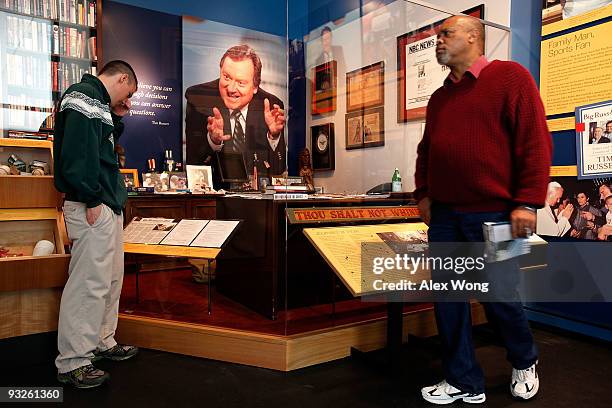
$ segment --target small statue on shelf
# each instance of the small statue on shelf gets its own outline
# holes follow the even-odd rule
[[[303,179],[309,190],[314,190],[313,171],[311,163],[311,159],[310,152],[308,148],[304,148],[301,152],[299,156],[299,174]]]

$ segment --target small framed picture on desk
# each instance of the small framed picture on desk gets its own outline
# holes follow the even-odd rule
[[[120,169],[120,173],[124,179],[125,185],[126,188],[130,188],[139,187],[140,185],[138,174],[138,170],[136,169]]]

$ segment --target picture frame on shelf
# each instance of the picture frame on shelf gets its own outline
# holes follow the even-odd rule
[[[334,123],[325,123],[327,124],[316,125],[311,127],[311,140],[312,160],[313,170],[335,170],[335,138]]]
[[[347,99],[346,106],[347,112],[355,112],[366,108],[384,105],[384,62],[381,61],[358,69],[347,73],[346,78]]]
[[[186,172],[169,172],[169,191],[186,190],[188,185],[187,180],[187,176]]]
[[[325,113],[335,112],[337,103],[337,61],[333,60],[312,68],[311,105],[311,115],[317,115]]]
[[[120,173],[122,176],[124,180],[125,186],[126,188],[130,188],[139,187],[140,185],[140,181],[138,175],[138,169],[120,169]]]
[[[438,31],[444,20],[441,20],[397,37],[397,70],[398,74],[397,89],[397,123],[421,120],[425,118],[427,104],[433,92],[441,86],[450,72],[446,66],[438,64],[435,52]],[[484,3],[464,11],[463,13],[480,19],[484,19]]]
[[[211,166],[193,165],[186,165],[187,180],[188,184],[188,188],[192,191],[209,191],[213,186],[212,174],[212,170]]]

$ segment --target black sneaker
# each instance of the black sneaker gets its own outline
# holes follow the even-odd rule
[[[57,380],[62,383],[71,385],[77,388],[92,388],[100,386],[110,379],[110,375],[103,371],[95,368],[92,364],[88,364],[88,365],[80,367],[74,370],[64,373],[58,373]]]
[[[102,359],[107,359],[115,361],[119,361],[126,360],[135,356],[138,352],[138,348],[134,346],[128,345],[122,345],[116,344],[115,346],[103,351],[96,350],[94,353],[94,357],[91,361],[96,361]]]

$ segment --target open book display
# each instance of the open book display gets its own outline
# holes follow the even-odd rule
[[[178,221],[173,219],[159,218],[145,218],[135,217],[124,230],[124,242],[128,243],[139,244],[167,245],[214,248],[221,248],[236,228],[240,221],[236,220],[215,220],[185,219]]]

